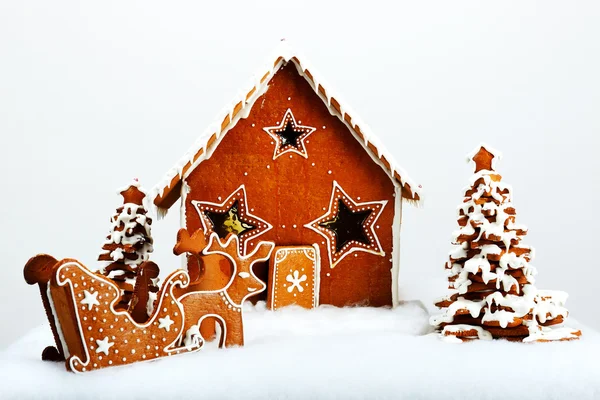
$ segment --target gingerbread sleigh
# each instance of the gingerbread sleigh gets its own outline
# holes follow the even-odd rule
[[[243,302],[264,300],[272,311],[293,305],[311,309],[320,305],[392,307],[400,303],[398,291],[401,216],[404,203],[421,203],[421,186],[414,184],[355,114],[324,83],[313,68],[284,46],[247,89],[184,156],[147,197],[136,182],[120,192],[125,202],[111,219],[112,229],[105,241],[99,260],[108,264],[95,273],[75,260],[57,260],[45,254],[32,258],[24,268],[27,283],[38,284],[56,344],[44,350],[43,359],[65,360],[68,370],[79,372],[198,351],[216,336],[221,346],[243,346]],[[565,294],[538,291],[533,285],[530,249],[520,244],[526,230],[516,224],[510,189],[494,170],[495,154],[483,145],[471,157],[477,173],[460,209],[459,226],[447,268],[452,294],[436,303],[445,312],[431,320],[447,339],[457,341],[503,337],[523,341],[576,339],[581,332],[566,329],[550,331],[566,319]],[[180,199],[182,219],[173,253],[185,256],[185,269],[173,271],[159,286],[159,267],[148,259],[153,247],[147,203],[153,203],[160,218]]]

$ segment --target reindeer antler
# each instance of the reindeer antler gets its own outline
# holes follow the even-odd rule
[[[196,230],[191,236],[187,229],[180,229],[177,234],[177,242],[173,249],[174,254],[179,255],[185,252],[194,255],[198,256],[207,245],[206,238],[204,232],[200,229]]]
[[[225,239],[223,244],[220,239],[216,233],[212,233],[208,244],[201,253],[207,255],[216,253],[220,254],[225,253],[233,256],[235,255],[239,255],[239,240],[238,236],[230,232]]]
[[[272,251],[275,246],[275,242],[259,242],[257,247],[253,253],[251,254],[252,258],[257,260],[260,261],[265,261],[269,259]]]

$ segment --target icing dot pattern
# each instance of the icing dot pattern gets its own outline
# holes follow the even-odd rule
[[[78,303],[79,295],[85,291],[89,293],[86,298],[90,299],[87,303],[93,303],[93,299],[101,296],[109,301],[109,306],[89,307],[86,303],[82,308],[76,307],[76,322],[80,325],[81,343],[84,349],[84,354],[72,354],[68,361],[69,368],[75,372],[84,372],[115,365],[120,365],[167,356],[175,350],[184,352],[198,350],[193,348],[177,348],[183,325],[183,308],[180,302],[164,301],[165,295],[173,290],[174,286],[187,286],[189,279],[186,272],[177,271],[168,277],[159,293],[157,311],[146,324],[138,324],[124,311],[117,311],[113,308],[119,300],[120,292],[117,286],[101,275],[93,273],[79,263],[71,261],[59,267],[55,273],[56,280],[51,281],[50,292],[53,299],[57,300],[62,296],[66,302]],[[153,323],[161,318],[169,320],[177,329],[164,330]],[[162,343],[156,352],[146,352],[152,345]],[[74,280],[87,283],[75,287]],[[153,333],[153,339],[145,336],[143,332]],[[116,357],[120,353],[127,354],[127,357]],[[95,318],[102,313],[103,318]],[[64,291],[65,286],[70,290]]]

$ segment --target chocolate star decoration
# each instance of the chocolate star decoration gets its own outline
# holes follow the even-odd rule
[[[262,129],[274,139],[275,145],[273,159],[287,153],[295,153],[300,155],[305,158],[308,158],[308,154],[305,145],[305,139],[317,128],[301,125],[298,124],[290,108],[285,113],[281,121],[277,126],[266,127]]]
[[[357,202],[346,193],[336,181],[333,182],[333,188],[328,211],[323,215],[305,226],[323,236],[326,240],[330,265],[332,269],[345,257],[354,252],[365,252],[382,256],[385,255],[382,249],[377,235],[375,231],[377,221],[388,201]]]
[[[248,207],[245,186],[241,185],[238,189],[229,195],[226,200],[221,203],[193,200],[192,203],[199,215],[202,224],[202,228],[206,235],[210,235],[211,232],[215,232],[221,238],[225,238],[229,233],[233,233],[238,236],[240,254],[245,255],[249,246],[254,246],[251,240],[261,235],[271,229],[272,225],[260,218],[250,213]]]

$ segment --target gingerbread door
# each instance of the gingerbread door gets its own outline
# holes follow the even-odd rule
[[[319,249],[317,245],[310,246],[284,246],[276,247],[269,264],[269,284],[267,302],[268,308],[275,310],[293,304],[306,308],[313,308],[318,305],[319,285],[319,269],[320,264]]]

